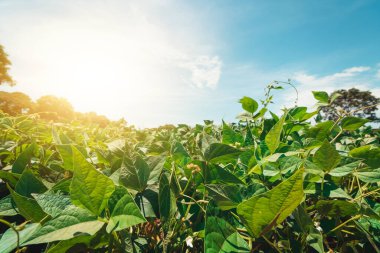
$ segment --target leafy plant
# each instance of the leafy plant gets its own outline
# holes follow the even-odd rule
[[[283,89],[278,82],[267,87],[265,100],[258,102],[252,98],[244,97],[239,101],[245,111],[236,123],[216,125],[207,120],[203,125],[168,127],[138,130],[119,122],[113,122],[101,129],[90,124],[48,123],[31,115],[11,117],[0,113],[0,252],[219,252],[380,252],[380,153],[379,132],[364,124],[369,121],[347,113],[336,119],[312,124],[313,118],[321,108],[332,101],[326,92],[314,92],[318,109],[310,112],[305,107],[286,108],[279,117],[268,109],[272,99],[271,90]]]

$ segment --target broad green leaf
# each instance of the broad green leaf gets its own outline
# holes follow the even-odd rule
[[[360,118],[356,117],[351,117],[351,116],[349,117],[345,117],[341,122],[341,126],[343,130],[347,130],[352,131],[356,130],[362,126],[366,123],[370,121],[367,119]]]
[[[332,217],[341,217],[350,216],[354,215],[358,213],[358,208],[356,204],[349,202],[345,200],[319,200],[316,204],[316,208],[321,215]]]
[[[244,96],[244,97],[239,100],[239,103],[241,103],[244,110],[246,110],[248,112],[253,114],[258,108],[258,103],[253,99],[249,97]]]
[[[237,208],[237,213],[250,233],[257,238],[264,234],[279,224],[287,218],[301,202],[304,196],[303,187],[303,169],[298,169],[292,176],[269,191],[252,197],[249,199],[239,204]]]
[[[214,164],[210,164],[205,166],[204,175],[203,173],[204,181],[207,183],[219,183],[221,182],[226,183],[241,184],[245,184],[238,177],[231,173],[228,169],[220,167],[219,165]]]
[[[131,161],[127,159],[123,162],[123,166],[121,168],[119,182],[127,188],[135,190],[141,192],[147,187],[147,183],[149,179],[150,173],[151,171],[149,166],[142,157],[138,156],[133,164],[132,163]]]
[[[78,247],[75,248],[76,245],[80,247],[82,248],[80,249],[86,250],[92,238],[92,236],[87,235],[83,235],[81,236],[77,236],[67,240],[61,241],[55,245],[49,248],[46,253],[58,253],[75,252],[72,250],[78,250]],[[80,252],[82,251],[77,251]]]
[[[62,213],[64,212],[64,210],[72,204],[69,196],[65,195],[57,194],[47,193],[45,194],[33,194],[34,199],[36,199],[37,203],[40,205],[44,212],[48,214],[54,218],[58,216]]]
[[[287,113],[285,113],[280,119],[269,131],[265,137],[265,142],[269,149],[271,154],[273,154],[276,150],[278,147],[280,143],[281,133],[282,133],[283,127]]]
[[[0,170],[0,179],[1,179],[5,182],[6,182],[13,187],[17,184],[18,181],[21,176],[22,175],[18,174],[7,171]]]
[[[3,216],[13,216],[18,214],[16,207],[12,201],[12,199],[10,195],[5,197],[0,200],[0,217]]]
[[[380,182],[380,168],[378,169],[373,169],[361,170],[354,173],[358,178],[364,182],[369,183],[376,183]]]
[[[73,161],[74,163],[73,154],[73,150],[72,145],[56,145],[56,147],[63,161],[63,165],[64,169],[71,171],[74,171],[74,166]]]
[[[242,152],[239,150],[228,145],[220,143],[212,143],[206,150],[204,154],[205,160],[211,163],[224,163],[235,162],[238,157]]]
[[[233,144],[237,143],[242,144],[244,140],[243,136],[240,133],[236,132],[228,125],[223,121],[222,140],[223,143],[226,144]]]
[[[323,104],[328,104],[329,100],[329,96],[327,92],[321,91],[312,91],[314,98],[320,102],[325,103]]]
[[[209,195],[220,209],[223,210],[228,210],[236,208],[239,203],[242,202],[242,198],[240,194],[240,189],[236,185],[214,184],[208,184],[210,185],[205,185],[205,186],[208,191]]]
[[[12,198],[16,205],[20,214],[25,218],[28,220],[31,220],[35,222],[40,222],[43,218],[47,216],[47,215],[41,208],[38,204],[35,199],[30,198],[23,196],[19,194],[9,187],[8,188],[9,192],[10,191]]]
[[[0,240],[0,252],[3,253],[7,253],[11,252],[16,249],[17,245],[17,237],[16,233],[13,229],[9,228],[9,229],[5,231]],[[19,232],[19,243],[20,245],[31,237],[33,233],[41,227],[42,226],[38,223],[34,223],[30,224],[26,224],[24,228],[20,231]]]
[[[379,147],[375,147],[370,145],[366,145],[366,146],[359,147],[354,149],[349,152],[350,156],[358,158],[364,159],[364,162],[369,166],[373,168],[378,168],[380,165],[380,149]]]
[[[351,163],[341,166],[342,167],[337,167],[331,170],[329,173],[331,176],[340,177],[347,175],[353,172],[359,166],[360,162],[361,161],[358,161]]]
[[[32,192],[33,193],[42,193],[46,191],[47,189],[45,185],[38,179],[36,177],[32,172],[30,169],[25,169],[15,187],[15,191],[19,194],[26,197],[31,197]]]
[[[169,220],[169,219],[174,217],[177,208],[175,195],[171,188],[170,181],[170,175],[167,173],[163,173],[160,178],[159,185],[159,203],[160,219],[164,222]]]
[[[88,162],[79,150],[72,146],[72,154],[74,173],[71,183],[70,188],[70,196],[73,204],[77,205],[77,206],[86,208],[96,215],[100,215],[103,210],[107,204],[108,200],[115,188],[112,180],[94,168],[93,165]]]
[[[30,161],[36,151],[38,147],[35,143],[32,143],[20,154],[19,155],[15,161],[12,166],[12,172],[15,173],[21,174],[24,170]]]
[[[104,224],[103,222],[97,220],[97,217],[88,211],[84,209],[73,206],[75,205],[70,205],[58,216],[53,219],[48,221],[27,241],[22,245],[27,245],[45,243],[57,241],[70,239],[77,235],[77,234],[84,233],[92,235],[98,231]]]
[[[318,124],[306,130],[306,134],[308,138],[315,138],[316,141],[323,141],[328,137],[330,133],[330,129],[333,127],[334,123],[333,121],[326,121],[324,122],[318,123]]]
[[[109,233],[112,231],[117,231],[128,228],[135,225],[142,223],[146,221],[142,215],[139,209],[134,200],[130,194],[127,189],[122,186],[118,186],[114,192],[111,196],[109,202],[109,207],[111,214],[107,228],[107,232]]]
[[[206,219],[205,235],[205,240],[204,244],[206,253],[216,253],[239,252],[250,252],[248,244],[239,234],[233,226],[231,225],[224,219],[213,216],[208,216]]]
[[[338,165],[341,159],[341,158],[339,154],[334,147],[330,144],[328,140],[326,139],[321,146],[314,155],[313,160],[314,163],[325,172],[329,172]]]

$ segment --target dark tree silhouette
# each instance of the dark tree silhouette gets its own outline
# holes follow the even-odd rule
[[[323,116],[324,120],[335,120],[342,114],[350,114],[357,117],[364,118],[374,121],[378,121],[380,119],[376,116],[376,112],[378,109],[377,105],[380,103],[380,99],[376,97],[369,91],[362,91],[356,88],[352,88],[348,90],[343,89],[334,91],[330,96],[331,97],[338,93],[340,94],[329,106],[325,106],[322,108]]]
[[[0,85],[4,84],[8,84],[12,86],[16,84],[15,83],[11,76],[10,76],[8,72],[11,64],[10,60],[8,59],[8,55],[6,54],[2,45],[0,45]]]

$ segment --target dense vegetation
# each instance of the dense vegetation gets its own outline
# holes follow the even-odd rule
[[[333,121],[320,121],[311,124],[322,108],[335,100],[324,92],[313,92],[319,107],[313,112],[304,107],[286,108],[281,116],[271,113],[267,108],[271,101],[270,90],[280,87],[270,86],[261,105],[247,96],[239,100],[246,113],[240,114],[238,123],[217,125],[210,121],[193,127],[182,125],[140,130],[115,122],[103,127],[82,123],[55,123],[42,120],[36,115],[10,116],[4,113],[0,114],[0,234],[0,252],[179,252],[380,252],[380,152],[379,133],[364,124],[369,121],[343,112]]]

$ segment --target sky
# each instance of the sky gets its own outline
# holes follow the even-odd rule
[[[310,91],[321,90],[331,92],[337,89],[359,88],[380,96],[380,0],[331,0],[309,1],[300,0],[268,1],[223,1],[140,0],[136,1],[118,0],[66,0],[0,0],[0,41],[12,62],[11,74],[18,84],[13,87],[0,87],[1,91],[22,91],[35,100],[44,95],[53,95],[65,98],[80,112],[94,111],[114,119],[125,118],[128,123],[141,127],[153,127],[169,123],[174,124],[182,123],[191,124],[200,123],[206,119],[220,123],[222,119],[232,122],[242,110],[238,100],[244,96],[249,96],[259,101],[264,95],[264,88],[274,80],[284,81],[291,79],[298,91],[298,105],[313,106],[315,102]],[[285,106],[293,106],[297,93],[289,86],[284,86],[284,90],[276,91],[272,110],[277,113]]]

